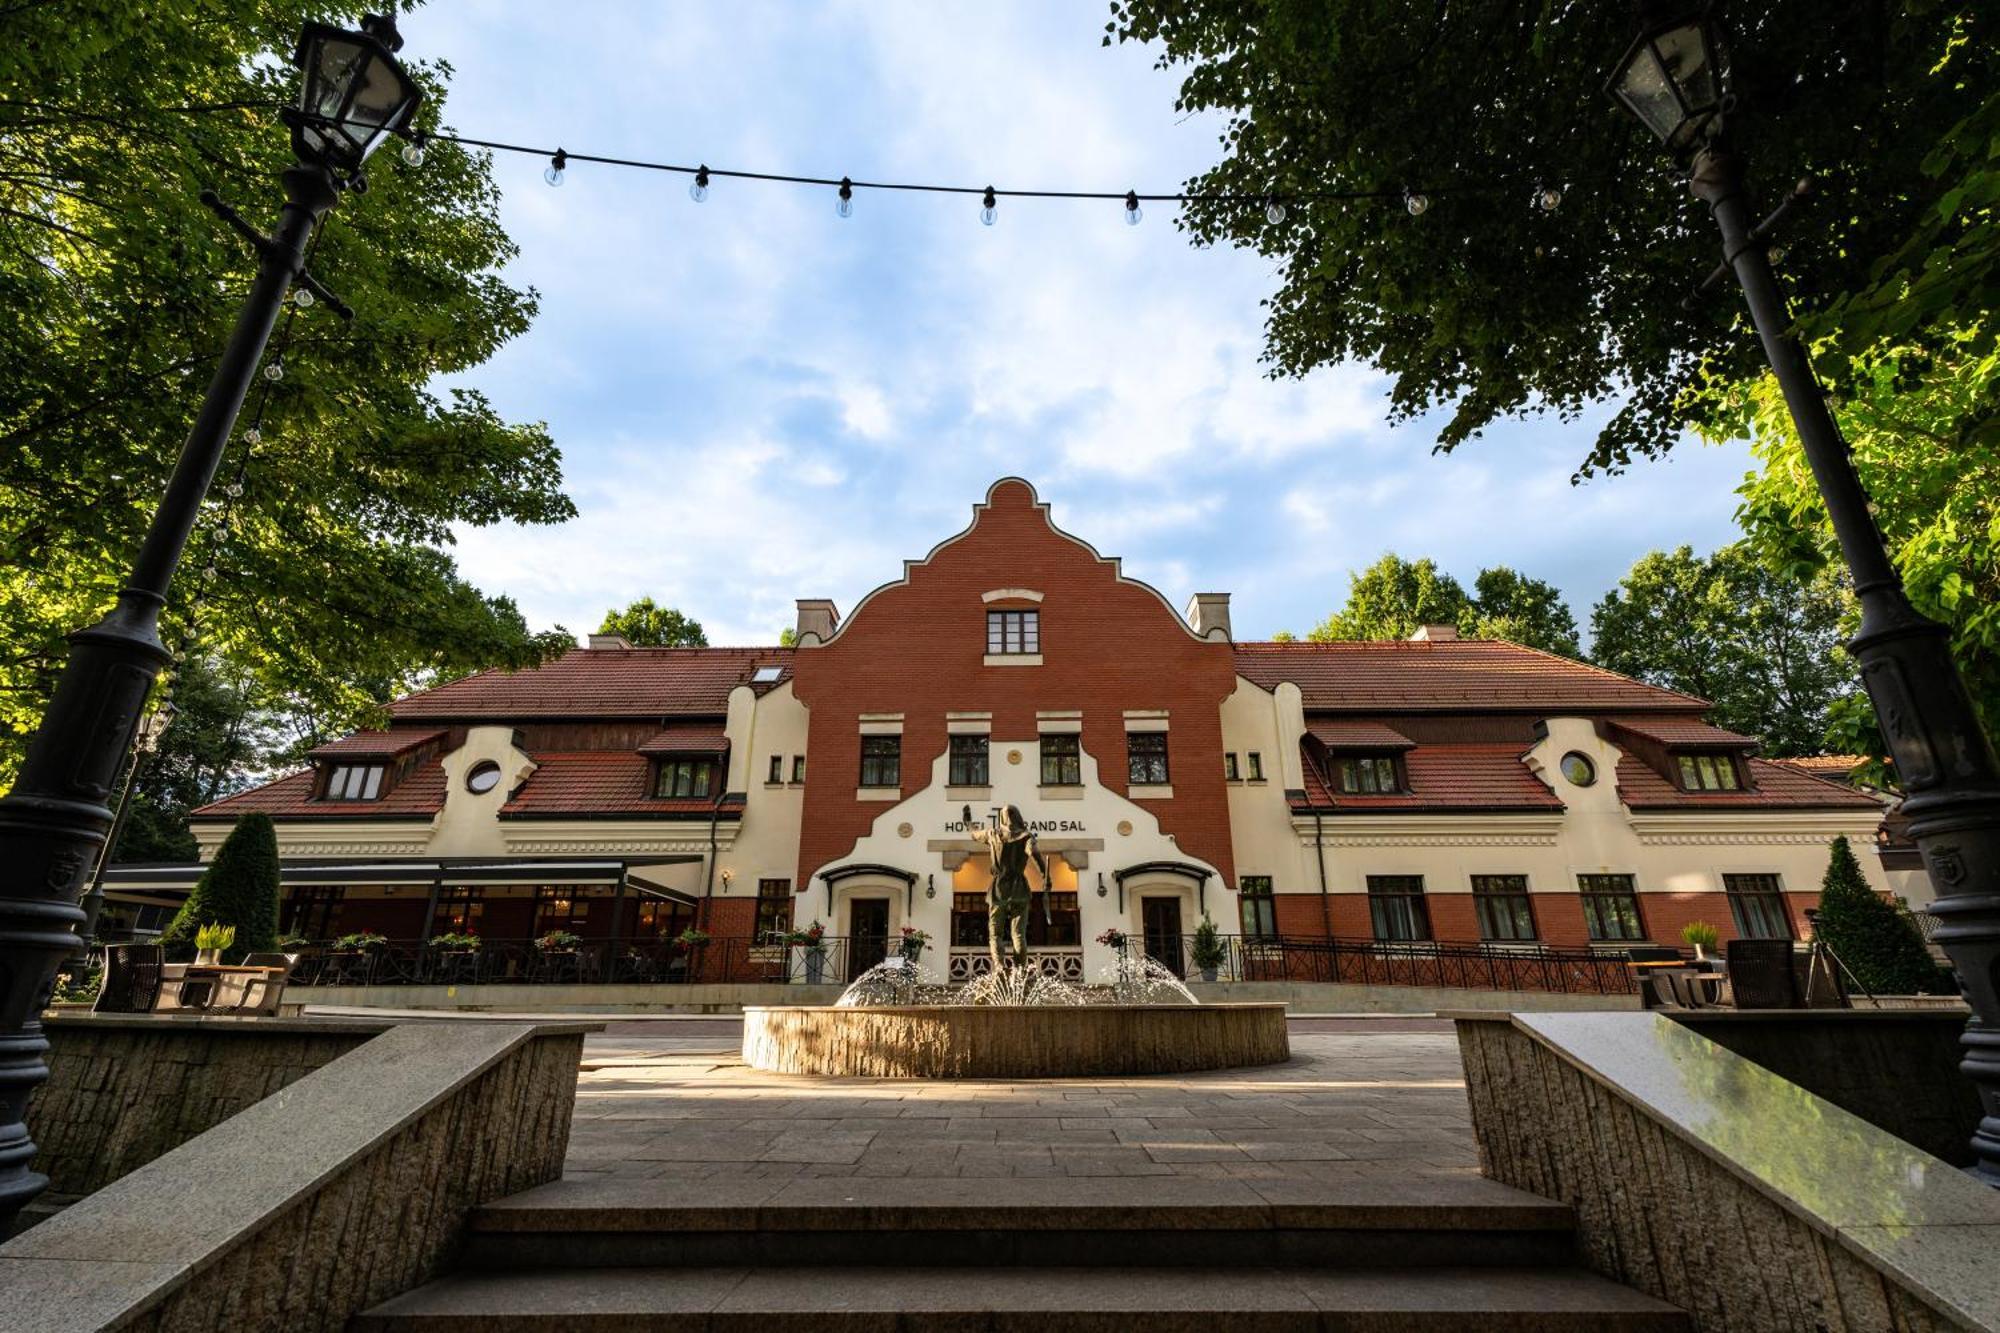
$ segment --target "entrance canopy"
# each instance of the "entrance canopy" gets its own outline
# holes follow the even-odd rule
[[[904,883],[907,895],[913,888],[917,877],[915,873],[896,867],[878,863],[848,863],[822,870],[819,874],[827,889],[828,913],[832,913],[834,886],[842,880],[864,876],[893,878]]]
[[[1205,892],[1207,882],[1215,873],[1206,867],[1191,862],[1176,860],[1151,860],[1133,864],[1112,871],[1120,892],[1120,909],[1123,910],[1123,895],[1127,879],[1142,875],[1171,875],[1187,878],[1196,884],[1200,908],[1205,912]]]
[[[284,860],[279,863],[281,888],[327,885],[412,885],[449,887],[509,884],[617,885],[626,882],[630,869],[697,863],[701,856],[684,854],[637,858],[373,858],[365,860]],[[209,862],[118,864],[106,869],[105,894],[119,901],[165,906],[178,906],[208,869]],[[694,894],[649,883],[631,885],[652,895],[691,906],[697,904]]]

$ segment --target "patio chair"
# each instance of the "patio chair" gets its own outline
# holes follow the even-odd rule
[[[152,1011],[161,991],[163,953],[158,945],[134,945],[110,946],[106,951],[106,963],[103,981],[93,1007],[93,1013],[144,1013]]]
[[[1733,939],[1726,946],[1728,984],[1736,1007],[1752,1009],[1789,1009],[1801,1007],[1802,1001],[1794,960],[1794,946],[1791,940]]]
[[[275,952],[252,952],[244,957],[244,965],[272,969],[261,976],[243,975],[229,984],[232,1012],[274,1017],[278,1012],[288,976],[297,959],[298,955]]]

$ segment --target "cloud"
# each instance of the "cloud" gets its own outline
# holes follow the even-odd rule
[[[480,586],[513,594],[534,622],[592,626],[605,608],[645,593],[702,619],[714,641],[771,642],[799,596],[832,595],[845,607],[960,527],[993,478],[1013,472],[1033,479],[1061,523],[1179,602],[1196,587],[1235,591],[1235,625],[1247,636],[1318,621],[1344,596],[1347,573],[1388,548],[1435,556],[1461,578],[1499,562],[1558,580],[1582,606],[1651,546],[1726,541],[1741,449],[1705,450],[1576,490],[1567,481],[1599,422],[1505,424],[1451,457],[1431,457],[1425,422],[1388,428],[1384,377],[1357,365],[1274,382],[1259,361],[1270,262],[1238,251],[1190,248],[1164,203],[1128,228],[1117,200],[1002,200],[997,226],[979,225],[977,196],[858,191],[854,218],[836,218],[833,191],[718,178],[706,204],[688,200],[685,177],[574,164],[560,190],[542,184],[540,159],[499,156],[503,220],[523,251],[507,275],[542,292],[542,313],[532,331],[468,376],[510,417],[550,422],[580,515],[562,528],[464,531],[461,563]],[[404,27],[413,55],[449,57],[456,70],[445,119],[479,137],[723,167],[1012,188],[1173,189],[1216,156],[1218,121],[1173,112],[1176,74],[1155,69],[1151,51],[1101,46],[1102,8],[1055,0],[978,7],[856,0],[810,9],[777,0],[741,0],[723,8],[608,0],[556,10],[494,0],[420,9]]]

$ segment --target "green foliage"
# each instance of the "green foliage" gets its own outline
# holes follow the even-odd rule
[[[127,822],[112,856],[120,861],[193,860],[198,848],[186,820],[191,811],[240,789],[249,774],[266,766],[270,757],[292,743],[285,730],[284,701],[261,688],[254,673],[206,655],[192,655],[176,669],[174,697],[177,715],[162,737],[159,750],[145,758],[139,768]]]
[[[1835,400],[1835,411],[1890,551],[1916,607],[1951,628],[1953,653],[1990,735],[2000,728],[2000,358],[1985,335],[1961,334],[1936,354],[1905,347],[1853,359],[1849,393]],[[1776,386],[1765,381],[1732,393],[1727,401],[1749,431],[1761,469],[1741,486],[1740,520],[1760,558],[1776,569],[1811,572],[1839,566],[1841,554]],[[1866,702],[1858,700],[1838,717],[1847,752],[1881,755],[1886,751]]]
[[[1781,576],[1740,543],[1699,558],[1687,547],[1644,555],[1592,612],[1593,660],[1611,670],[1712,701],[1716,724],[1762,738],[1766,752],[1781,755],[1818,753],[1826,746],[1834,705],[1857,689],[1854,671],[1842,648],[1841,624],[1851,600],[1830,570],[1804,579]]]
[[[1203,972],[1211,971],[1219,967],[1227,956],[1215,923],[1205,914],[1192,937],[1190,948],[1191,960],[1196,969]]]
[[[247,288],[255,258],[197,199],[210,187],[261,226],[273,220],[290,141],[274,110],[296,93],[288,56],[305,17],[353,24],[362,6],[321,0],[206,0],[200,5],[131,5],[120,0],[80,0],[12,7],[0,19],[0,645],[0,786],[10,777],[64,657],[63,635],[101,615],[128,569]],[[256,381],[244,428],[265,396],[260,444],[235,438],[167,609],[166,638],[179,641],[200,609],[197,643],[328,732],[346,728],[391,694],[427,678],[491,665],[524,666],[570,645],[569,635],[532,635],[509,599],[484,595],[460,576],[447,550],[459,525],[560,522],[574,513],[560,489],[559,455],[542,425],[506,423],[476,390],[442,387],[528,328],[536,298],[499,275],[515,249],[499,225],[488,157],[435,140],[420,171],[385,150],[371,166],[369,193],[344,197],[321,233],[311,267],[359,312],[346,326],[320,305],[287,317],[281,382]],[[440,62],[415,67],[429,94],[422,121],[435,129],[449,69]],[[243,494],[224,509],[222,489],[241,469]]]
[[[479,935],[468,932],[446,932],[431,937],[428,943],[433,948],[448,950],[477,950],[483,945]]]
[[[1409,562],[1390,551],[1361,574],[1351,575],[1347,604],[1307,634],[1314,641],[1404,639],[1422,625],[1449,624],[1465,637],[1506,639],[1573,658],[1580,655],[1576,623],[1558,588],[1501,566],[1480,571],[1472,595],[1428,557]]]
[[[1720,935],[1717,927],[1710,923],[1702,921],[1690,921],[1681,928],[1679,936],[1683,943],[1707,951],[1714,951],[1719,941]]]
[[[797,634],[795,626],[785,626],[780,632],[778,643],[779,647],[796,647]]]
[[[232,927],[235,932],[225,950],[235,946],[235,955],[272,950],[277,930],[280,871],[274,824],[266,814],[251,814],[241,818],[160,938],[161,945],[181,954],[189,947],[219,947],[198,944],[198,935],[211,926]]]
[[[333,949],[344,952],[358,952],[378,948],[387,943],[386,937],[378,933],[370,931],[362,931],[343,935],[335,939],[332,944]]]
[[[576,949],[582,942],[581,937],[572,931],[552,930],[539,937],[536,942],[537,947],[545,951],[564,951]]]
[[[1821,889],[1815,933],[1872,994],[1953,993],[1950,975],[1933,960],[1910,918],[1868,886],[1846,837],[1837,837],[1831,845],[1829,866]]]
[[[234,925],[208,924],[199,927],[195,934],[195,942],[197,950],[222,952],[233,947],[237,932]]]
[[[1695,405],[1682,400],[1708,374],[1733,383],[1756,378],[1765,365],[1733,291],[1683,301],[1720,255],[1716,229],[1653,138],[1604,96],[1601,84],[1635,32],[1630,5],[1414,4],[1372,0],[1114,0],[1108,38],[1159,43],[1161,67],[1185,67],[1177,110],[1227,114],[1220,162],[1187,187],[1231,198],[1187,204],[1184,225],[1197,243],[1249,247],[1280,266],[1283,280],[1269,302],[1266,357],[1276,375],[1361,359],[1394,376],[1393,411],[1402,419],[1445,408],[1438,444],[1450,449],[1502,416],[1549,412],[1569,421],[1590,404],[1617,396],[1623,403],[1599,435],[1586,467],[1614,467],[1673,446]],[[1887,5],[1850,0],[1774,0],[1728,10],[1738,133],[1767,206],[1801,174],[1836,183],[1837,199],[1786,229],[1783,271],[1811,318],[1853,325],[1860,346],[1937,326],[1990,328],[2000,175],[1995,100],[2000,84],[2000,8],[1966,2]],[[1413,218],[1396,198],[1405,187],[1432,188],[1429,210]],[[1293,196],[1278,224],[1251,201],[1273,191]],[[1383,200],[1300,199],[1306,192],[1385,192]],[[1565,191],[1553,212],[1534,205],[1544,185]]]
[[[608,610],[596,632],[603,634],[620,634],[636,647],[704,647],[709,643],[701,624],[674,608],[659,606],[648,596],[633,601],[622,610]]]

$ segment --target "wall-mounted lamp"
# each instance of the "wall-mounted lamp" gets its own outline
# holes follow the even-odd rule
[[[734,873],[733,869],[727,868],[722,868],[719,873],[725,894],[727,893],[734,878]]]
[[[936,890],[934,880],[934,874],[927,874],[926,879],[927,883],[926,894],[927,899],[934,899],[936,896]]]
[[[1104,898],[1108,896],[1108,890],[1105,884],[1103,874],[1100,870],[1097,875],[1097,896]]]

